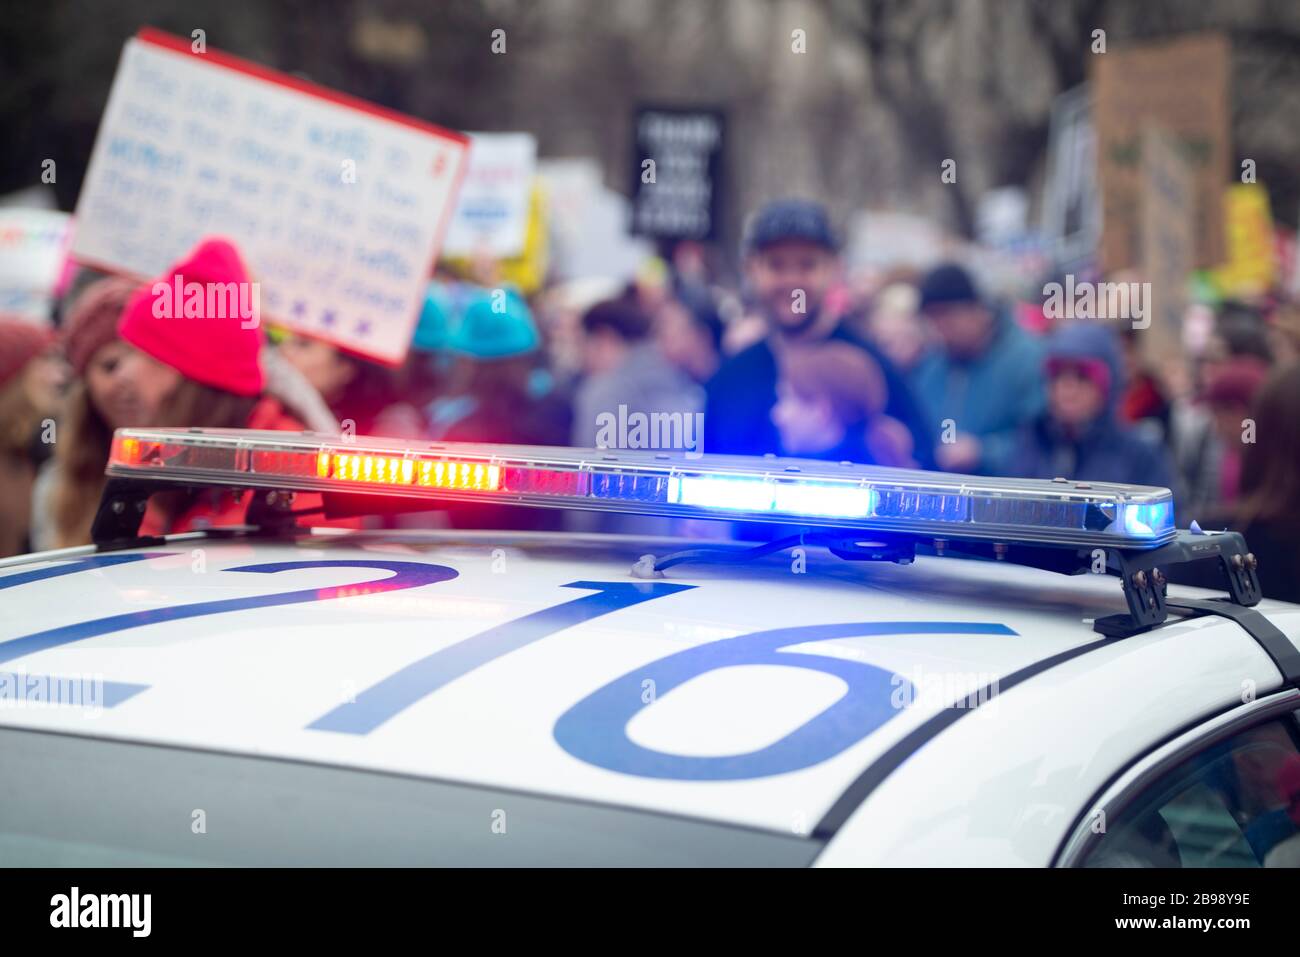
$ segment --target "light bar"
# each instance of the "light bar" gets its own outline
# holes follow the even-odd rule
[[[443,500],[494,501],[511,504],[789,524],[998,542],[1146,548],[1169,542],[1175,535],[1172,496],[1167,489],[1120,484],[988,478],[817,461],[657,452],[409,442],[318,434],[224,430],[124,430],[115,433],[107,475],[183,484],[370,494]]]

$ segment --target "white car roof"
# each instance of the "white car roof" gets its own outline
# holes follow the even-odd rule
[[[29,676],[103,676],[103,708],[3,707],[2,726],[336,764],[616,804],[764,829],[830,837],[822,863],[1046,862],[1083,803],[1135,755],[1198,720],[1239,703],[1246,682],[1258,696],[1281,686],[1278,668],[1238,625],[1217,617],[1177,620],[1132,639],[1105,640],[1090,628],[1093,617],[1125,610],[1116,578],[1064,575],[1007,565],[921,557],[911,566],[845,562],[809,548],[803,569],[787,554],[743,564],[679,565],[652,583],[631,576],[630,565],[647,549],[662,554],[693,542],[640,543],[611,536],[387,532],[304,536],[296,541],[185,536],[148,549],[31,558],[0,566],[0,665],[14,688]],[[1300,607],[1265,600],[1257,608],[1300,646]],[[987,704],[952,718],[950,703],[989,686],[1000,692]]]

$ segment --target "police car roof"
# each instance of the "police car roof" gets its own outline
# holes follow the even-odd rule
[[[667,546],[613,537],[487,532],[307,534],[293,541],[180,535],[155,548],[38,556],[0,564],[1,657],[14,676],[103,676],[103,708],[33,707],[0,709],[0,725],[366,768],[636,807],[782,832],[846,835],[823,855],[831,863],[846,840],[880,862],[953,860],[954,835],[983,863],[1044,863],[1082,803],[1141,750],[1240,700],[1247,682],[1260,694],[1281,686],[1278,669],[1238,625],[1215,617],[1175,620],[1134,639],[1104,639],[1091,630],[1091,619],[1125,607],[1113,578],[1064,575],[1000,564],[919,557],[913,566],[842,562],[816,549],[745,564],[676,567],[662,580],[642,582],[628,574],[632,560]],[[1257,608],[1300,645],[1300,607],[1265,600]],[[974,824],[989,813],[1017,825],[995,834]],[[977,709],[951,704],[996,689]]]

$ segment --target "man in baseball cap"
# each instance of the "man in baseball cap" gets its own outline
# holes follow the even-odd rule
[[[831,340],[844,341],[864,351],[881,368],[887,391],[885,414],[902,422],[915,437],[914,446],[924,453],[922,465],[932,464],[921,416],[906,384],[890,361],[871,344],[860,339],[849,329],[843,307],[833,303],[831,293],[840,279],[841,266],[837,236],[825,207],[805,199],[778,199],[760,208],[747,223],[742,248],[746,281],[755,311],[767,322],[766,336],[725,361],[708,386],[704,451],[754,455],[785,452],[769,413],[776,401],[777,363],[784,351]]]

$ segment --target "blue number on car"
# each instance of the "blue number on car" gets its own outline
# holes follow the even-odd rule
[[[555,724],[554,737],[565,751],[584,762],[613,771],[649,778],[710,781],[751,779],[796,771],[826,761],[874,732],[901,711],[890,700],[899,680],[892,671],[867,663],[834,656],[780,650],[794,645],[839,638],[903,634],[1016,634],[1005,625],[992,623],[901,621],[812,625],[762,631],[700,645],[665,657],[627,673],[600,688],[565,712]],[[629,739],[627,723],[643,708],[662,701],[664,696],[689,680],[717,670],[742,665],[774,665],[812,669],[841,678],[848,690],[833,704],[779,740],[763,748],[746,753],[718,756],[683,755],[647,748]],[[646,681],[654,682],[655,696],[650,705],[642,701],[642,690]]]

